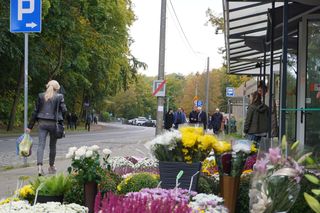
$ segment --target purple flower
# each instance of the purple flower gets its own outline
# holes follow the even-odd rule
[[[269,161],[266,159],[264,158],[260,160],[257,160],[254,166],[254,169],[259,172],[261,173],[265,173],[267,168],[267,165]]]
[[[281,159],[281,152],[279,147],[275,147],[277,148],[269,148],[269,158],[271,163],[273,164],[277,164]]]

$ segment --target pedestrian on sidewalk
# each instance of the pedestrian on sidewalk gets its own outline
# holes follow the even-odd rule
[[[166,114],[165,117],[165,128],[166,130],[170,130],[172,128],[174,120],[174,117],[173,110],[170,108]]]
[[[91,114],[87,114],[85,124],[85,129],[89,131],[90,131],[90,127],[92,120],[92,115]]]
[[[247,134],[247,139],[254,141],[258,144],[256,145],[259,146],[259,143],[262,137],[266,137],[267,136],[268,128],[268,122],[269,110],[268,106],[263,103],[262,102],[262,98],[260,94],[257,91],[252,94],[251,104],[248,107],[247,115],[246,118],[244,126],[244,133]]]
[[[175,112],[174,117],[174,126],[175,124],[174,128],[177,129],[178,129],[178,128],[180,124],[184,124],[186,121],[186,116],[182,109],[183,108],[177,108],[179,109]]]
[[[202,124],[203,126],[204,131],[206,131],[207,127],[207,116],[206,112],[202,110],[202,107],[198,107],[198,119],[197,119],[199,124]]]
[[[219,134],[221,128],[223,117],[223,116],[220,112],[219,108],[216,108],[216,110],[214,114],[212,115],[211,122],[213,129],[213,133],[217,135]]]
[[[64,115],[68,111],[64,102],[64,96],[58,93],[60,86],[58,82],[54,80],[52,80],[47,83],[45,92],[39,94],[34,111],[32,114],[28,127],[25,131],[28,133],[30,133],[35,123],[38,122],[39,128],[38,137],[39,135],[39,142],[37,151],[37,155],[38,175],[40,176],[44,175],[43,168],[43,157],[46,144],[46,138],[48,134],[50,135],[49,154],[49,164],[48,173],[53,174],[57,171],[54,165],[56,154],[56,144],[57,140],[56,135],[56,122],[63,122]]]
[[[189,122],[193,124],[198,123],[198,111],[196,106],[194,106],[192,110],[189,114]]]

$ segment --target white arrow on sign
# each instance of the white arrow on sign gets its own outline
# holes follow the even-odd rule
[[[26,23],[26,27],[29,27],[33,28],[37,26],[37,24],[33,22],[29,23]]]

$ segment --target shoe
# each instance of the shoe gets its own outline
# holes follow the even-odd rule
[[[42,168],[42,165],[38,165],[38,176],[44,176],[44,172]]]
[[[49,166],[48,170],[49,174],[55,174],[56,173],[56,169],[55,166]]]

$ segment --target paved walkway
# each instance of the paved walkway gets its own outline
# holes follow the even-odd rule
[[[25,182],[27,183],[31,180],[37,177],[37,166],[33,163],[27,167],[21,168],[15,168],[8,170],[4,170],[0,171],[0,199],[7,197],[12,195],[16,188],[20,176],[26,176],[30,178]],[[125,144],[122,146],[112,149],[112,153],[111,157],[114,156],[129,156],[144,157],[149,156],[149,151],[145,147],[143,142],[139,142],[136,144]],[[66,159],[61,157],[57,158],[55,164],[57,168],[57,172],[67,172],[67,169],[70,165],[70,159]],[[44,167],[44,171],[47,172],[47,167],[48,163],[45,163]]]

